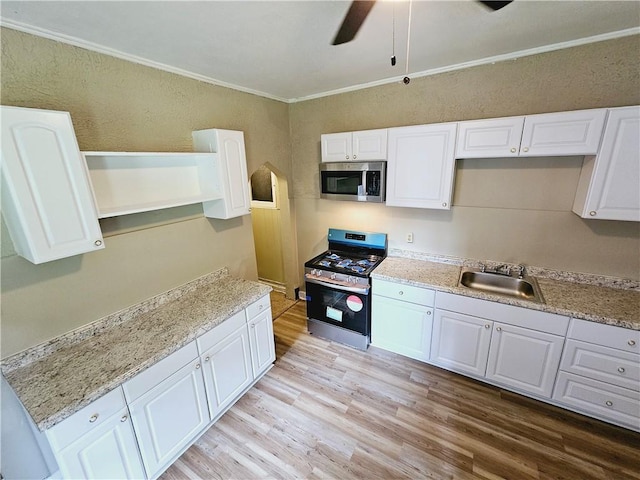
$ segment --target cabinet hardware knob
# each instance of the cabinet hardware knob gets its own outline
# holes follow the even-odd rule
[[[625,368],[623,367],[618,367],[617,371],[620,373],[625,373]]]
[[[430,316],[431,315],[431,311],[427,311],[426,314],[426,315]]]
[[[529,148],[528,147],[524,147],[523,150],[524,152],[528,152],[529,150]]]
[[[209,362],[210,361],[210,357],[208,356],[205,358],[205,362]]]
[[[126,422],[127,418],[128,420],[128,414],[127,416],[126,414],[122,416],[120,420],[122,422]]]
[[[102,244],[102,240],[96,240],[94,243],[95,246],[101,246]]]
[[[596,216],[597,212],[595,211],[590,211],[589,214],[591,216]]]
[[[502,331],[502,328],[501,327],[497,327],[496,329],[498,332]]]
[[[636,344],[635,340],[630,340],[627,342],[629,346],[635,346]]]
[[[348,161],[349,159],[349,155],[346,155],[345,159],[346,158]]]
[[[516,148],[511,148],[510,151],[511,153],[515,153],[516,152]]]
[[[398,293],[401,297],[404,293],[403,291],[399,291]]]
[[[485,324],[484,328],[489,329],[490,328],[490,324]]]
[[[250,327],[251,329],[255,329],[255,324],[251,324]]]
[[[607,406],[611,407],[613,404],[613,402],[611,401],[607,401],[605,402],[606,406]]]
[[[442,205],[443,207],[447,207],[447,203],[445,202],[443,202]]]
[[[100,415],[96,413],[92,415],[89,420],[90,423],[94,423],[98,418],[99,416]]]
[[[263,305],[259,305],[259,310],[261,310],[265,307]]]
[[[354,160],[358,157],[354,154],[353,157]]]
[[[197,363],[195,366],[196,369],[199,369],[201,367],[200,363]]]

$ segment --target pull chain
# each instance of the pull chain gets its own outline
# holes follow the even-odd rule
[[[410,42],[411,29],[412,9],[412,0],[409,0],[409,6],[408,23],[407,44],[407,48],[406,67],[405,74],[408,75],[409,71],[409,64]]]
[[[392,7],[392,51],[391,62],[391,66],[395,66],[396,64],[395,47],[395,2],[393,2]]]

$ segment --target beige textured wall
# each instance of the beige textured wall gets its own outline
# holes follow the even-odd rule
[[[518,262],[570,271],[586,272],[638,279],[640,272],[640,226],[632,222],[584,220],[570,212],[581,164],[581,158],[458,161],[452,211],[442,211],[385,207],[380,205],[318,200],[318,164],[320,160],[320,135],[324,133],[592,108],[640,104],[640,37],[634,36],[433,76],[413,79],[408,86],[398,83],[293,104],[290,110],[294,187],[300,264],[326,248],[326,230],[331,227],[388,232],[390,246],[410,250],[475,258]],[[405,243],[407,232],[414,232],[414,244]]]
[[[192,151],[191,130],[217,127],[244,131],[249,174],[267,161],[289,176],[291,171],[290,160],[288,106],[283,103],[200,82],[96,53],[7,29],[2,29],[2,51],[1,104],[70,111],[81,150],[124,151]],[[106,249],[101,251],[35,266],[15,255],[8,235],[2,235],[2,282],[1,353],[4,357],[225,266],[240,277],[256,279],[257,274],[250,216],[225,221],[205,219],[199,206],[181,208],[124,217],[104,223]]]

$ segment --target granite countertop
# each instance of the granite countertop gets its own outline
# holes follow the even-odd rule
[[[270,292],[270,286],[229,276],[226,268],[213,273],[98,321],[80,329],[3,360],[2,365],[3,374],[40,430],[46,430],[195,339]]]
[[[640,290],[636,282],[603,277],[575,274],[564,274],[542,269],[531,269],[531,273],[537,280],[545,302],[539,303],[488,293],[457,286],[462,266],[471,266],[460,260],[440,259],[435,256],[421,256],[412,255],[411,257],[389,256],[373,271],[372,277],[416,286],[432,288],[436,290],[528,308],[636,330],[640,330]]]

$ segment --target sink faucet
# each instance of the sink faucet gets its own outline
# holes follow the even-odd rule
[[[506,276],[510,276],[511,274],[511,267],[505,264],[501,264],[503,265],[496,266],[493,271],[497,274],[505,275]]]

